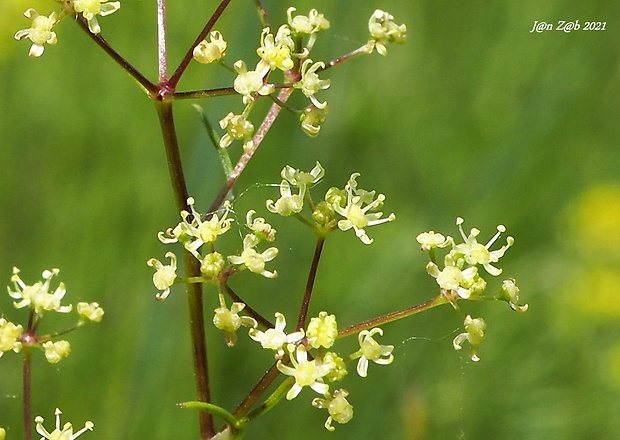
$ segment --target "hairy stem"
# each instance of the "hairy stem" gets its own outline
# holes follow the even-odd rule
[[[243,153],[231,173],[222,189],[215,199],[208,211],[209,212],[215,212],[222,204],[226,200],[227,196],[237,181],[239,177],[260,145],[267,133],[277,118],[282,108],[280,105],[274,103],[271,107],[265,118],[258,129],[253,138],[253,146]],[[277,99],[285,103],[290,96],[293,90],[292,88],[287,88],[280,91]]]
[[[360,55],[368,54],[368,50],[366,44],[353,51],[349,53],[335,59],[327,63],[323,69],[318,69],[319,72],[343,63],[344,62],[352,59]]]
[[[166,0],[157,0],[157,24],[158,46],[158,73],[160,86],[161,85],[168,81],[167,58],[166,29]]]
[[[442,294],[441,294],[423,303],[401,310],[393,312],[374,318],[343,328],[338,331],[338,338],[352,335],[358,333],[363,330],[366,330],[410,316],[417,314],[443,304],[449,303],[449,300]]]
[[[325,241],[325,237],[319,237],[317,241],[313,258],[304,294],[304,296],[297,324],[297,331],[305,328],[314,282],[315,281],[319,263]]]
[[[189,283],[187,287],[190,327],[193,351],[194,373],[198,398],[201,401],[209,403],[211,400],[208,373],[207,350],[203,312],[203,302],[202,283]],[[167,160],[177,207],[177,211],[189,210],[187,204],[188,192],[182,166],[178,142],[173,118],[172,103],[169,99],[161,101],[155,101],[167,156]],[[199,415],[201,439],[205,440],[210,438],[215,434],[212,414],[200,411]],[[195,277],[200,276],[200,262],[185,250],[184,257],[187,277]]]

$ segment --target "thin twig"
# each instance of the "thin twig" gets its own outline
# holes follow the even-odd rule
[[[306,287],[297,325],[297,330],[305,329],[306,321],[313,289],[314,281],[315,281],[319,263],[325,241],[325,237],[319,237],[316,245],[312,263],[311,265]]]
[[[226,199],[228,194],[260,145],[269,130],[275,121],[281,110],[281,106],[274,103],[271,107],[265,118],[258,129],[253,138],[252,147],[245,151],[238,161],[222,189],[215,199],[208,211],[209,212],[215,212],[222,204]],[[293,90],[292,88],[282,89],[278,96],[278,100],[282,102],[286,102]]]
[[[193,56],[193,50],[201,41],[205,39],[229,4],[232,0],[223,0],[220,4],[195,40],[171,77],[168,83],[171,88],[174,89],[178,83],[181,77],[187,68]]]
[[[147,95],[154,96],[158,94],[158,86],[154,84],[145,77],[123,57],[111,47],[103,37],[99,34],[94,34],[90,32],[87,23],[83,17],[79,16],[76,20],[77,23],[92,40],[101,48],[124,70],[136,81]]]

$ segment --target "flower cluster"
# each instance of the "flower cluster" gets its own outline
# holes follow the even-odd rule
[[[80,14],[86,22],[91,33],[96,34],[100,33],[101,29],[97,20],[97,15],[105,16],[111,14],[120,8],[120,2],[108,2],[108,0],[69,0],[63,3],[63,8],[60,13],[52,12],[49,16],[41,15],[34,9],[30,8],[25,11],[24,15],[32,22],[30,28],[17,31],[15,35],[15,39],[20,40],[28,38],[32,43],[29,53],[30,57],[40,57],[44,52],[44,43],[52,45],[57,44],[57,36],[53,28],[61,19],[68,15],[73,16]]]
[[[220,141],[220,147],[225,148],[236,140],[243,140],[243,145],[246,150],[253,146],[251,139],[254,127],[249,118],[254,103],[257,97],[271,95],[276,89],[276,84],[269,78],[271,73],[278,71],[284,75],[284,87],[292,87],[300,90],[312,103],[306,110],[294,110],[299,115],[302,129],[311,136],[315,136],[319,133],[321,124],[325,121],[327,102],[317,100],[316,93],[328,88],[330,84],[329,80],[319,79],[319,72],[325,68],[325,62],[313,62],[308,57],[317,37],[318,32],[329,28],[329,21],[313,8],[308,15],[292,15],[296,10],[293,6],[287,10],[287,23],[280,25],[275,32],[269,27],[263,28],[260,37],[260,42],[256,52],[258,60],[255,64],[241,60],[235,61],[233,65],[236,76],[233,81],[233,89],[242,96],[245,109],[239,114],[231,111],[220,122],[221,128],[226,130]],[[223,61],[228,45],[219,31],[212,31],[206,39],[198,43],[193,50],[193,58],[202,64],[219,63],[226,67]]]
[[[435,278],[438,285],[448,297],[454,300],[478,297],[486,290],[487,284],[480,271],[482,267],[487,274],[494,276],[498,276],[502,273],[501,269],[495,266],[514,242],[513,236],[507,237],[506,244],[495,250],[490,249],[506,229],[503,225],[498,225],[496,234],[485,244],[480,243],[476,240],[481,231],[473,227],[467,236],[462,227],[463,219],[459,217],[456,221],[463,243],[456,243],[454,239],[432,231],[419,234],[416,238],[423,251],[428,252],[431,260],[426,267],[428,273]],[[516,310],[525,311],[528,306],[519,306],[515,303],[519,300],[518,289],[513,278],[504,282],[499,298],[506,301]],[[443,268],[438,267],[435,257],[436,248],[442,248],[450,246],[451,250],[445,255]]]
[[[384,56],[387,55],[387,51],[386,44],[391,43],[401,44],[407,41],[407,29],[405,24],[398,25],[393,21],[394,17],[390,14],[381,10],[376,10],[371,17],[368,24],[371,38],[367,44],[367,51],[372,52],[375,48],[378,53]]]
[[[277,368],[281,373],[294,378],[285,398],[291,400],[297,397],[304,388],[308,387],[323,397],[312,399],[312,405],[321,409],[327,409],[329,414],[325,427],[330,431],[335,430],[331,422],[346,423],[353,417],[353,406],[347,401],[348,391],[342,388],[331,393],[329,382],[342,381],[347,374],[345,361],[359,359],[357,369],[359,377],[366,377],[369,361],[384,365],[390,364],[394,358],[392,354],[393,346],[380,345],[374,340],[374,336],[383,334],[381,329],[375,328],[370,331],[362,331],[359,335],[360,348],[344,359],[331,350],[338,336],[336,316],[323,311],[310,320],[305,331],[302,329],[288,334],[284,331],[287,319],[280,313],[276,313],[276,326],[263,331],[253,328],[249,330],[249,337],[260,343],[262,347],[276,352]]]
[[[304,199],[308,198],[316,228],[319,233],[325,234],[337,229],[344,231],[353,229],[357,237],[365,244],[370,244],[374,241],[365,233],[367,227],[395,220],[395,214],[391,213],[383,219],[383,212],[376,212],[383,204],[386,197],[382,194],[375,195],[375,191],[369,191],[358,188],[357,179],[361,174],[353,173],[343,189],[332,187],[326,193],[324,199],[315,205],[307,193],[309,188],[321,180],[325,172],[322,166],[317,162],[316,166],[309,172],[303,172],[287,166],[282,170],[281,175],[283,179],[280,185],[280,197],[277,201],[267,200],[267,208],[270,212],[285,216],[300,213],[304,206]],[[292,192],[291,187],[296,187],[298,191],[297,195]]]
[[[458,299],[494,299],[507,302],[514,311],[525,312],[528,308],[527,304],[519,305],[519,290],[514,279],[510,278],[503,281],[498,295],[491,298],[481,296],[487,287],[487,282],[482,276],[480,268],[492,276],[498,276],[503,272],[496,265],[506,252],[514,243],[513,237],[508,236],[505,244],[498,249],[490,250],[505,230],[505,226],[499,225],[495,234],[485,245],[476,241],[481,231],[476,228],[471,229],[467,236],[462,227],[464,220],[459,217],[456,221],[463,243],[457,243],[454,238],[431,231],[419,234],[416,239],[421,246],[421,250],[428,253],[430,260],[426,267],[428,273],[435,278],[443,296],[455,307]],[[468,314],[464,322],[465,332],[458,335],[454,338],[453,347],[459,351],[466,340],[470,345],[470,358],[474,361],[478,361],[477,348],[483,341],[486,335],[486,324],[483,318],[472,318]],[[436,249],[451,247],[444,257],[443,269],[439,267],[436,260]]]
[[[216,31],[212,31],[209,35],[209,41],[205,40],[201,41],[193,50],[193,57],[199,62],[203,64],[207,64],[220,61],[224,57],[227,47],[227,43],[220,32]]]
[[[43,349],[47,360],[51,363],[56,363],[70,354],[71,350],[69,342],[64,340],[52,341],[53,336],[47,335],[37,336],[36,331],[46,312],[70,313],[73,309],[73,305],[60,305],[66,293],[65,285],[61,282],[54,291],[50,292],[51,279],[59,273],[59,269],[45,270],[42,274],[43,280],[30,285],[26,284],[19,275],[20,270],[14,267],[11,279],[14,288],[7,287],[8,295],[15,300],[14,304],[15,308],[23,308],[28,307],[30,311],[30,317],[27,329],[4,318],[0,318],[0,357],[7,351],[19,352],[24,346],[31,347],[39,347]],[[101,322],[104,312],[97,302],[89,303],[79,302],[76,307],[78,319],[75,325],[62,333],[72,330],[89,322]]]
[[[262,252],[257,249],[262,241],[274,241],[276,232],[263,218],[253,218],[255,210],[249,211],[246,217],[250,233],[246,234],[243,240],[243,249],[239,255],[232,255],[225,257],[215,250],[217,238],[231,230],[232,218],[228,218],[232,208],[227,203],[223,208],[223,214],[214,213],[204,216],[194,209],[194,199],[190,197],[187,202],[191,212],[184,210],[180,213],[182,220],[176,226],[158,234],[160,241],[165,244],[179,243],[200,262],[202,279],[192,282],[213,282],[218,284],[219,276],[225,271],[229,276],[236,271],[245,269],[268,278],[273,278],[277,276],[277,272],[267,270],[266,263],[274,259],[278,253],[276,246],[268,248]],[[161,301],[169,295],[171,286],[177,281],[177,256],[172,252],[167,252],[166,257],[170,259],[170,264],[166,265],[154,258],[148,259],[147,264],[157,270],[153,276],[153,283],[160,292],[155,297]],[[237,269],[232,268],[237,265]]]

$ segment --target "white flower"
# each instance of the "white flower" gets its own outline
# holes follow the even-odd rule
[[[270,224],[266,222],[264,218],[260,217],[254,219],[253,217],[256,212],[255,210],[248,210],[246,217],[246,225],[252,232],[259,239],[271,242],[275,240],[276,231]]]
[[[379,53],[384,56],[387,55],[387,50],[385,44],[390,43],[403,44],[407,39],[407,29],[405,24],[398,25],[393,21],[394,17],[388,13],[377,9],[373,14],[369,20],[368,26],[371,36],[371,40],[366,44],[370,53],[375,47]]]
[[[519,299],[519,289],[516,284],[515,280],[511,278],[503,281],[499,297],[499,299],[508,302],[511,308],[516,311],[521,312],[525,312],[528,308],[528,304],[518,305]]]
[[[447,256],[445,268],[440,271],[437,265],[433,262],[429,262],[426,267],[428,273],[435,278],[438,285],[443,289],[447,291],[452,291],[457,293],[460,298],[467,299],[474,295],[481,293],[486,287],[486,282],[480,277],[476,266],[470,266],[463,270],[453,264],[453,263]]]
[[[282,169],[281,174],[282,178],[284,179],[294,186],[302,190],[302,197],[304,194],[308,186],[319,182],[324,177],[325,171],[321,164],[317,161],[315,166],[308,172],[305,172],[287,165]]]
[[[294,344],[289,344],[287,348],[292,366],[284,365],[280,359],[277,363],[277,368],[282,373],[295,378],[295,383],[286,395],[287,400],[292,400],[299,394],[303,387],[308,386],[318,393],[323,395],[327,393],[329,388],[328,385],[323,382],[322,378],[330,372],[331,366],[320,363],[317,359],[309,360],[306,349],[303,345],[299,345],[295,348]]]
[[[64,358],[68,356],[71,352],[71,348],[69,342],[64,340],[56,342],[48,341],[42,344],[45,351],[45,357],[49,363],[57,363]]]
[[[274,202],[272,199],[267,200],[266,205],[267,209],[272,213],[276,213],[282,216],[289,216],[300,212],[303,208],[303,194],[293,194],[290,185],[286,180],[282,180],[280,187],[280,193],[281,197]]]
[[[239,316],[239,313],[245,308],[246,304],[239,302],[234,302],[229,310],[227,307],[220,307],[215,309],[215,313],[213,318],[213,322],[216,328],[223,330],[226,334],[226,342],[229,347],[235,346],[236,338],[236,332],[242,325],[253,329],[257,326],[257,322],[255,319],[248,316]]]
[[[477,356],[477,348],[484,340],[486,336],[486,322],[481,318],[472,319],[470,315],[467,315],[464,322],[464,325],[466,332],[460,334],[455,337],[453,341],[453,346],[455,350],[461,350],[463,342],[468,341],[470,345],[470,357],[472,361],[476,362],[481,359]]]
[[[275,90],[274,86],[269,84],[265,84],[264,79],[270,69],[270,65],[262,60],[257,65],[256,70],[248,71],[245,63],[241,60],[234,63],[234,67],[237,73],[238,74],[233,83],[233,87],[236,92],[243,96],[243,100],[244,104],[248,104],[254,100],[254,96],[257,92],[260,95],[269,95]]]
[[[170,265],[164,265],[159,260],[152,258],[147,261],[148,265],[155,268],[156,272],[153,276],[153,282],[156,288],[161,291],[156,296],[157,301],[166,299],[170,292],[170,288],[174,283],[177,276],[176,272],[177,266],[177,258],[175,254],[171,252],[168,252],[164,255],[170,259]]]
[[[317,70],[325,68],[325,64],[322,62],[313,63],[312,59],[305,59],[301,68],[301,80],[295,83],[293,87],[300,89],[305,96],[309,98],[314,106],[320,109],[324,109],[328,103],[318,101],[316,97],[314,96],[318,91],[329,88],[330,84],[330,80],[321,80],[316,72]]]
[[[331,432],[336,429],[332,426],[332,420],[342,424],[348,423],[353,418],[353,407],[346,399],[349,393],[345,389],[340,389],[333,392],[333,397],[328,394],[326,399],[316,398],[312,400],[312,405],[318,408],[328,408],[329,416],[325,424],[326,429]]]
[[[108,0],[71,0],[75,11],[78,13],[82,13],[83,17],[87,20],[89,29],[91,33],[96,34],[100,33],[101,29],[97,20],[96,15],[106,16],[112,14],[120,8],[120,2],[117,1],[108,3]]]
[[[57,407],[55,412],[56,420],[56,429],[50,433],[41,425],[44,421],[43,417],[39,416],[35,417],[36,429],[37,433],[43,436],[41,440],[47,439],[52,440],[74,440],[86,431],[92,431],[94,427],[93,422],[89,421],[85,422],[85,427],[74,434],[72,424],[68,422],[61,428],[60,416],[61,412]]]
[[[429,251],[437,247],[442,248],[450,245],[453,241],[451,237],[445,237],[441,234],[430,231],[419,234],[416,239],[421,246],[421,251]]]
[[[104,314],[104,310],[101,308],[97,302],[90,303],[82,302],[77,303],[77,312],[80,316],[80,318],[93,322],[100,322]]]
[[[18,275],[19,269],[13,267],[13,275],[11,279],[15,287],[15,292],[8,288],[8,294],[14,299],[21,300],[13,304],[17,308],[31,306],[38,315],[42,315],[44,311],[49,311],[53,310],[62,313],[69,313],[72,309],[72,305],[62,306],[59,304],[66,292],[65,284],[61,282],[53,293],[48,292],[51,278],[59,273],[59,269],[46,270],[41,274],[45,282],[38,282],[31,286],[26,285]]]
[[[225,204],[223,208],[225,213],[220,218],[217,213],[212,214],[208,219],[203,221],[201,214],[196,211],[194,207],[195,201],[193,197],[189,197],[186,202],[190,208],[191,213],[184,210],[180,213],[182,220],[174,229],[169,229],[165,232],[159,232],[158,237],[162,243],[167,244],[178,242],[183,243],[184,247],[198,259],[202,259],[198,253],[199,248],[205,243],[210,243],[215,241],[219,235],[223,234],[229,230],[232,219],[228,219],[229,205]],[[191,214],[192,220],[187,221]]]
[[[288,25],[282,25],[275,36],[271,34],[269,28],[264,28],[261,37],[261,45],[257,50],[257,54],[264,62],[268,64],[271,69],[279,69],[285,71],[292,69],[295,64],[291,56],[295,45],[293,40],[290,35],[291,31]]]
[[[490,275],[497,276],[501,274],[502,270],[491,265],[491,263],[497,263],[509,247],[513,245],[514,240],[510,235],[507,239],[507,244],[494,251],[489,251],[489,249],[499,237],[507,229],[502,225],[497,226],[497,233],[484,245],[477,242],[476,238],[480,232],[477,228],[472,228],[469,236],[466,236],[462,229],[463,219],[458,217],[456,223],[458,225],[461,235],[465,242],[455,246],[454,250],[459,254],[463,255],[466,262],[471,265],[481,264]]]
[[[324,15],[319,13],[316,9],[311,9],[308,16],[300,15],[292,16],[292,12],[296,11],[296,7],[289,7],[287,10],[288,23],[290,27],[295,33],[302,34],[313,34],[321,30],[328,29],[330,25],[329,21],[325,19]]]
[[[42,55],[44,51],[44,43],[53,45],[57,43],[57,38],[56,34],[52,29],[54,25],[58,22],[59,18],[57,12],[52,12],[48,17],[40,15],[35,9],[30,8],[25,11],[24,15],[33,22],[29,29],[19,30],[14,37],[18,40],[29,38],[33,43],[30,49],[29,56],[34,57],[38,57]]]
[[[209,41],[205,40],[201,41],[193,50],[193,58],[199,62],[205,64],[207,64],[221,60],[225,54],[227,44],[220,32],[216,31],[212,31],[209,35]]]
[[[309,343],[312,347],[317,348],[321,347],[330,348],[333,344],[338,334],[336,318],[335,315],[328,315],[327,312],[321,311],[318,317],[313,317],[308,325],[306,333]]]
[[[23,327],[21,325],[17,325],[3,318],[0,318],[0,358],[7,351],[12,350],[15,352],[19,352],[22,346],[21,341],[20,343],[19,338],[23,331]]]
[[[274,278],[278,275],[276,271],[270,272],[265,269],[266,262],[273,260],[278,255],[278,250],[276,247],[272,247],[260,253],[253,248],[258,244],[258,240],[254,234],[247,234],[244,239],[243,244],[244,249],[240,256],[229,256],[228,259],[232,264],[243,265],[252,272],[256,273],[268,278]]]
[[[275,327],[265,330],[264,332],[255,328],[251,328],[249,331],[249,336],[254,340],[261,343],[261,347],[276,351],[276,358],[280,358],[285,354],[284,347],[288,344],[295,343],[301,340],[304,336],[304,331],[301,330],[287,335],[284,331],[286,324],[286,319],[281,313],[277,312],[275,315],[276,319]]]
[[[346,218],[339,221],[338,226],[340,230],[345,231],[353,228],[357,237],[365,244],[370,244],[373,240],[366,234],[365,227],[375,225],[391,221],[395,219],[395,215],[392,213],[386,218],[381,219],[383,212],[368,212],[380,207],[385,199],[384,194],[379,194],[375,200],[375,191],[370,192],[357,188],[357,184],[356,179],[361,175],[358,173],[353,173],[345,187],[347,197],[345,202],[341,196],[333,196],[332,205],[335,210],[339,214]]]
[[[378,328],[373,328],[371,331],[364,330],[359,333],[358,338],[361,356],[358,362],[357,369],[358,374],[362,377],[367,377],[368,361],[370,360],[380,365],[386,365],[392,363],[394,359],[392,352],[395,346],[390,345],[386,346],[378,344],[373,337],[376,334],[383,335],[382,329]]]
[[[219,122],[220,127],[227,130],[226,134],[220,139],[219,147],[226,148],[235,140],[244,140],[243,147],[245,151],[253,146],[252,137],[254,129],[253,124],[242,115],[236,115],[231,112]]]

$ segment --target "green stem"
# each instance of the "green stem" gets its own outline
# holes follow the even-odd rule
[[[283,381],[273,393],[266,399],[264,403],[250,412],[248,414],[243,421],[249,421],[263,415],[272,409],[277,403],[281,401],[288,391],[291,388],[295,381],[295,377],[289,377]]]
[[[193,351],[194,373],[197,391],[198,399],[207,403],[211,401],[208,373],[207,350],[203,309],[203,301],[202,284],[187,284],[188,304],[190,319],[190,328]],[[171,100],[155,101],[167,156],[167,161],[177,208],[177,212],[190,209],[187,205],[188,192],[182,166],[173,116]],[[201,438],[205,440],[211,438],[215,434],[212,414],[200,412],[199,417]],[[200,262],[185,250],[184,257],[187,277],[200,277]]]
[[[451,303],[442,293],[434,298],[420,304],[401,310],[393,312],[356,324],[340,329],[338,333],[338,338],[349,336],[358,333],[363,330],[367,330],[379,326],[407,317],[420,313],[440,305]]]
[[[225,420],[228,424],[236,430],[239,430],[243,428],[243,424],[230,413],[224,409],[216,405],[204,402],[193,401],[176,404],[181,408],[189,409],[193,409],[206,412],[220,417]]]
[[[325,241],[325,237],[318,237],[313,258],[304,294],[304,296],[297,324],[297,331],[305,328],[311,297],[320,259]]]
[[[238,419],[239,419],[246,415],[253,406],[260,398],[280,374],[280,372],[277,368],[277,363],[274,363],[258,382],[242,402],[238,406],[233,415]]]
[[[211,122],[201,106],[194,104],[194,108],[199,112],[201,119],[209,137],[215,148],[219,156],[221,164],[225,174],[226,178],[228,178],[232,172],[233,168],[232,162],[227,148],[222,148],[220,145],[220,137],[214,128]]]

